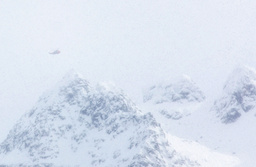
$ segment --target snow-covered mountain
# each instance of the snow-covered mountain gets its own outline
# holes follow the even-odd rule
[[[214,112],[216,112],[218,117],[220,118],[223,123],[231,123],[236,121],[243,115],[247,113],[252,111],[256,104],[256,71],[248,67],[244,66],[238,68],[234,70],[228,79],[224,87],[223,88],[223,93],[221,97],[217,100],[215,101],[214,105],[211,110]]]
[[[173,145],[170,139],[170,136],[166,134],[150,113],[142,114],[137,108],[122,92],[100,85],[93,87],[84,79],[76,73],[71,72],[51,91],[43,95],[33,109],[22,117],[10,132],[6,139],[0,144],[0,165],[6,165],[10,166],[15,165],[31,166],[35,165],[44,166],[68,165],[75,166],[127,166],[131,167],[150,166],[157,166],[161,167],[168,166],[182,167],[199,166],[214,166],[219,163],[215,159],[221,160],[222,163],[215,166],[223,166],[223,164],[235,164],[236,160],[231,157],[216,153],[213,154],[208,151],[202,151],[214,156],[205,158],[201,158],[197,156],[192,156],[188,153],[180,151],[182,140],[176,139]],[[200,149],[200,146],[195,147]]]
[[[182,117],[190,115],[194,110],[198,108],[205,99],[205,95],[203,93],[196,84],[190,77],[184,75],[176,80],[167,82],[167,81],[152,86],[144,92],[143,98],[144,106],[150,106],[147,108],[155,108],[155,112],[154,110],[153,113],[158,112],[162,114],[165,117],[169,119],[177,120],[182,118]]]
[[[168,102],[182,103],[189,102],[199,102],[204,101],[205,97],[202,92],[192,80],[191,78],[187,76],[183,76],[182,78],[172,82],[165,82],[152,86],[144,93],[143,100],[144,102],[151,101],[156,104],[158,104]]]
[[[198,142],[198,143],[206,146],[216,151],[231,154],[237,156],[241,161],[238,167],[254,167],[256,162],[254,156],[256,153],[256,146],[254,141],[256,140],[255,130],[256,122],[256,110],[255,106],[256,102],[256,74],[255,70],[249,67],[244,66],[236,68],[227,79],[221,92],[216,92],[213,97],[206,98],[202,101],[184,101],[180,102],[178,101],[166,100],[162,103],[156,103],[153,99],[166,99],[166,93],[163,93],[165,88],[156,90],[153,94],[151,90],[152,99],[139,105],[144,113],[150,111],[152,114],[161,125],[165,132],[183,138]]]

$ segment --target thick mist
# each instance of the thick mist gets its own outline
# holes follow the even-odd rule
[[[114,83],[133,99],[136,103],[140,103],[142,96],[142,89],[155,83],[185,74],[191,77],[209,97],[220,91],[227,77],[234,67],[244,64],[254,67],[256,62],[255,54],[256,48],[255,30],[256,20],[256,3],[251,0],[242,1],[238,0],[218,0],[212,1],[198,0],[194,1],[184,0],[164,0],[160,1],[148,0],[95,1],[85,0],[47,0],[27,1],[17,0],[13,1],[3,0],[0,4],[0,102],[0,139],[2,140],[16,120],[31,108],[43,92],[55,85],[69,70],[73,69],[82,74],[90,82],[95,83],[104,81]],[[50,55],[49,52],[58,49],[62,52],[57,55]]]

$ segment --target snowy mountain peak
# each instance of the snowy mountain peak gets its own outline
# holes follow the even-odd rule
[[[228,79],[223,89],[225,91],[228,93],[231,93],[235,90],[233,89],[239,88],[244,85],[249,84],[253,84],[256,80],[256,71],[253,69],[247,66],[243,66],[236,68],[231,74]]]
[[[72,69],[68,71],[63,78],[68,78],[69,79],[74,78],[78,78],[76,77],[82,78],[82,75],[77,72],[76,70]]]
[[[69,71],[68,71],[59,83],[58,82],[56,87],[63,87],[73,83],[74,84],[90,85],[89,84],[89,82],[80,74],[73,69]]]
[[[67,102],[71,104],[76,103],[80,100],[90,92],[93,92],[93,88],[91,87],[89,82],[80,74],[73,70],[70,70],[54,87],[54,88],[46,92],[40,97],[37,105],[42,105],[43,101],[45,106],[46,105],[52,105],[57,102],[55,101],[58,100],[60,104],[61,103],[65,103]]]
[[[200,102],[202,101],[206,98],[197,86],[192,80],[191,78],[185,75],[183,77],[178,80],[170,82],[166,82],[166,81],[157,85],[155,85],[151,87],[144,93],[144,97],[143,98],[144,102],[152,101],[153,103],[158,104],[168,102],[168,103],[173,102],[177,103],[196,102]]]
[[[229,77],[223,89],[223,94],[221,98],[215,101],[214,105],[212,108],[212,110],[217,112],[217,116],[221,119],[223,123],[231,123],[236,121],[240,117],[244,114],[250,111],[255,107],[256,99],[256,72],[254,69],[244,66],[236,69],[235,69]]]
[[[48,92],[48,94],[41,97],[39,101],[31,111],[23,116],[12,129],[6,139],[0,145],[0,165],[47,166],[76,166],[132,166],[200,166],[197,162],[186,157],[175,151],[171,146],[172,145],[159,125],[155,120],[151,114],[142,114],[132,102],[123,94],[114,92],[102,87],[102,89],[90,87],[87,81],[73,73],[64,78],[64,84]]]

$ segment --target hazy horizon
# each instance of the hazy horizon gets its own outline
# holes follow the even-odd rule
[[[156,1],[152,0],[90,1],[76,0],[72,1],[64,0],[41,0],[35,1],[29,0],[25,1],[19,0],[14,1],[2,0],[0,4],[0,52],[1,56],[0,69],[0,121],[1,141],[5,138],[8,131],[17,119],[32,107],[41,94],[55,85],[69,69],[74,69],[94,84],[98,82],[113,82],[137,103],[142,96],[142,89],[155,83],[185,74],[191,77],[208,96],[216,92],[220,92],[224,82],[235,67],[245,64],[254,68],[256,63],[256,41],[254,33],[256,22],[256,2],[251,0],[241,1],[220,0],[212,1],[199,0],[193,1],[185,0],[181,1],[173,0]],[[57,55],[49,55],[50,51],[58,49],[62,52]]]

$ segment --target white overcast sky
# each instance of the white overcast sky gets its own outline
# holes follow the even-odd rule
[[[51,88],[69,69],[74,69],[94,84],[101,81],[115,82],[116,86],[123,89],[134,101],[138,102],[141,96],[142,88],[156,82],[184,74],[189,75],[205,92],[210,94],[211,90],[217,90],[221,91],[221,87],[227,76],[237,65],[246,64],[252,67],[256,66],[256,1],[250,0],[112,0],[0,0],[0,135],[1,140],[15,121],[25,112],[29,110],[44,91]],[[58,55],[49,55],[48,52],[58,49],[62,52]]]

